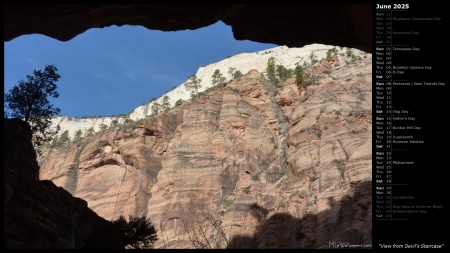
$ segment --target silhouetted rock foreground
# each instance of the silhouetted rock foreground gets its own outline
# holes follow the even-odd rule
[[[4,119],[4,234],[4,249],[48,249],[103,248],[123,248],[118,237],[111,228],[112,224],[88,208],[86,201],[74,197],[61,187],[57,187],[54,183],[48,180],[39,181],[38,177],[39,169],[36,159],[36,155],[31,142],[31,131],[29,125],[18,119]]]
[[[128,4],[25,4],[21,5],[9,4],[4,4],[4,41],[9,41],[19,36],[29,34],[42,34],[63,41],[69,40],[91,28],[102,28],[113,25],[140,25],[149,29],[165,31],[192,30],[208,26],[220,21],[232,27],[234,38],[238,40],[248,40],[266,43],[270,43],[292,47],[300,47],[313,43],[320,43],[360,49],[370,53],[372,49],[372,4],[280,4],[276,5],[232,4]]]

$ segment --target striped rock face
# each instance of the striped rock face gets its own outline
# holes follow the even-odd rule
[[[102,217],[111,221],[121,215],[146,215],[159,231],[155,248],[194,248],[190,235],[203,224],[210,247],[251,248],[327,248],[330,241],[344,241],[353,244],[371,244],[371,195],[372,77],[371,54],[361,54],[361,59],[347,63],[345,57],[337,55],[305,69],[305,82],[298,84],[293,77],[276,85],[269,83],[257,69],[242,73],[247,74],[219,87],[213,87],[198,97],[157,116],[145,118],[135,125],[120,124],[74,143],[64,145],[57,149],[47,150],[38,158],[41,179],[47,179],[66,189],[72,194],[87,201],[89,207]],[[208,224],[213,219],[218,220],[225,236]]]

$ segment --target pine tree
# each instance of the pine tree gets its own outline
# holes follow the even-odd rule
[[[160,108],[160,104],[159,103],[155,101],[152,106],[151,108],[152,112],[153,113],[150,115],[155,116],[159,113]]]
[[[265,72],[265,73],[267,77],[269,82],[273,83],[271,84],[276,84],[278,83],[278,79],[276,77],[276,68],[275,59],[274,57],[270,57],[268,60],[267,65]]]
[[[299,65],[298,64],[294,70],[295,77],[296,81],[298,84],[303,83],[304,79],[304,74],[303,67]]]
[[[292,76],[292,69],[289,69],[285,67],[282,65],[277,65],[276,72],[278,78],[278,82],[281,82],[286,80],[290,77]]]
[[[219,69],[216,69],[213,74],[212,77],[212,81],[213,85],[221,85],[225,83],[226,82],[226,78],[222,75]]]
[[[93,127],[90,127],[86,132],[85,136],[87,137],[90,136],[94,135],[95,131]]]
[[[198,91],[201,87],[201,79],[198,79],[196,75],[191,75],[185,85],[187,90],[191,92],[191,98],[195,98],[198,94]]]
[[[4,94],[4,98],[5,118],[18,118],[23,120],[29,124],[33,135],[32,138],[33,146],[38,150],[43,145],[50,142],[59,130],[59,126],[57,129],[51,129],[51,117],[59,114],[60,109],[55,107],[48,101],[48,97],[58,98],[59,96],[56,83],[61,76],[57,73],[57,68],[53,65],[45,66],[44,71],[38,70],[33,70],[33,76],[27,75],[27,81],[20,80],[18,85],[14,86],[11,90]]]
[[[69,143],[71,140],[69,136],[69,134],[68,130],[65,130],[61,135],[59,138],[59,142],[60,144]]]
[[[170,101],[168,96],[166,95],[165,95],[162,100],[161,107],[161,109],[165,112],[167,112],[170,108]]]
[[[80,130],[76,131],[74,138],[74,142],[79,142],[77,141],[81,140],[82,136],[82,132],[83,131]]]

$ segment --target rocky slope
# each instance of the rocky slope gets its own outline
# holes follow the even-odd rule
[[[253,53],[242,53],[208,65],[199,68],[195,75],[201,80],[200,85],[199,92],[203,92],[213,86],[212,79],[212,75],[217,68],[227,80],[231,80],[231,76],[229,72],[230,67],[240,71],[244,74],[253,69],[263,73],[267,65],[267,62],[270,57],[274,57],[277,63],[289,68],[295,68],[296,65],[311,61],[311,52],[316,59],[320,59],[325,58],[327,51],[334,46],[317,44],[313,44],[300,48],[289,48],[285,46],[281,46]],[[114,119],[121,123],[127,118],[134,120],[138,120],[149,116],[152,112],[151,108],[155,102],[162,104],[163,96],[153,101],[149,102],[134,109],[128,115],[120,117],[79,118],[64,116],[60,116],[52,118],[52,127],[60,126],[59,136],[67,129],[70,139],[74,137],[76,131],[81,130],[84,134],[91,126],[95,132],[99,132],[103,123],[109,127]],[[190,94],[185,85],[187,80],[176,88],[166,93],[169,98],[170,105],[172,108],[177,100],[190,100]],[[352,49],[352,53],[356,56],[363,54],[360,50]],[[345,53],[346,49],[341,48],[339,53]]]
[[[347,242],[354,245],[371,245],[371,191],[372,75],[371,54],[361,54],[362,58],[351,64],[345,63],[344,57],[336,56],[329,60],[323,60],[306,70],[307,75],[317,83],[309,86],[298,85],[293,78],[277,85],[270,84],[259,71],[253,70],[226,85],[212,89],[196,99],[188,101],[157,117],[148,118],[132,128],[111,128],[91,137],[53,150],[44,150],[44,155],[39,158],[40,178],[51,180],[74,195],[87,201],[90,208],[109,221],[121,215],[147,215],[158,228],[159,238],[156,248],[191,248],[192,231],[198,230],[214,216],[219,219],[230,248],[328,248],[331,242]],[[217,231],[208,227],[206,231],[212,247],[228,245]]]

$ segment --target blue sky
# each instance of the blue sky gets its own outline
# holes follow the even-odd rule
[[[195,74],[198,68],[221,60],[233,55],[245,52],[254,52],[278,46],[277,45],[235,40],[230,27],[219,21],[213,25],[195,30],[189,30],[173,32],[165,32],[154,30],[149,30],[140,26],[113,26],[101,29],[91,29],[67,42],[62,42],[43,35],[25,35],[4,43],[4,90],[8,91],[21,80],[26,80],[26,75],[32,75],[33,70],[43,70],[46,65],[55,65],[61,77],[58,82],[59,98],[49,100],[57,107],[61,109],[61,114],[75,117],[88,116],[102,116],[122,114],[126,114],[143,103],[147,102],[153,97],[158,98],[166,92],[184,82],[190,75]]]

